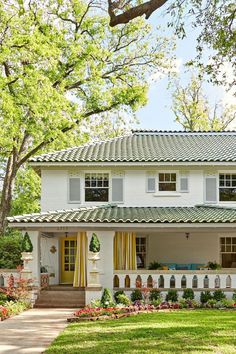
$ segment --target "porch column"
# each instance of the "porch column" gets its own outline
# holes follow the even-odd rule
[[[32,251],[33,260],[28,263],[29,268],[32,273],[32,277],[34,281],[34,285],[36,286],[40,286],[40,232],[38,231],[27,231],[31,240],[33,247],[33,253]],[[23,233],[24,236],[25,232],[25,230]]]
[[[113,231],[98,231],[94,230],[96,231],[91,231],[87,232],[88,240],[88,248],[93,232],[97,235],[100,242],[100,259],[98,262],[98,269],[100,273],[100,281],[103,288],[108,288],[113,289],[113,243],[115,232]],[[89,278],[89,273],[92,269],[92,262],[88,261],[88,276]]]

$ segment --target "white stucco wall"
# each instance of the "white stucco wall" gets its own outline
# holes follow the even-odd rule
[[[186,172],[186,167],[175,169],[158,167],[152,168],[156,173],[169,170],[177,173],[177,192],[172,193],[166,192],[146,193],[146,179],[148,170],[147,168],[137,169],[132,168],[120,170],[113,169],[108,170],[103,167],[100,169],[96,169],[96,172],[107,172],[111,175],[117,171],[121,171],[124,176],[124,202],[120,205],[127,206],[191,206],[204,203],[204,177],[205,173],[210,171],[206,168],[199,169],[189,167],[187,171],[189,178],[189,192],[182,193],[178,192],[179,188],[179,180],[178,175],[182,172]],[[42,186],[41,205],[42,211],[45,211],[59,209],[68,209],[80,207],[82,205],[95,205],[104,204],[104,202],[100,203],[86,203],[84,200],[84,173],[87,171],[95,172],[95,170],[74,168],[75,169],[60,169],[46,168],[42,170]],[[74,173],[79,175],[81,179],[81,203],[68,203],[68,178],[70,173]],[[210,172],[218,174],[221,170],[211,167]],[[226,204],[234,205],[231,202]],[[110,188],[110,197],[111,195],[111,186]]]
[[[195,263],[206,264],[210,261],[220,262],[220,250],[219,235],[217,232],[213,233],[200,232],[196,233],[192,232],[189,233],[189,239],[186,239],[186,236],[184,232],[169,233],[165,232],[161,233],[160,232],[147,235],[148,255],[148,263],[155,261],[166,263]]]

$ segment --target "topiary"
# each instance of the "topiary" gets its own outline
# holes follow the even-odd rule
[[[26,232],[23,238],[22,245],[22,252],[32,252],[33,250],[33,246],[30,238],[27,232]]]
[[[178,301],[178,294],[177,290],[168,290],[168,292],[166,296],[166,301],[169,302],[167,301],[176,302]]]
[[[215,301],[220,301],[226,298],[226,296],[222,290],[218,289],[219,290],[214,291],[213,295],[213,299],[217,300]]]
[[[104,288],[103,293],[101,299],[101,301],[102,307],[106,308],[111,306],[113,305],[113,301],[112,296],[110,289],[106,288]]]
[[[200,297],[201,304],[202,302],[203,304],[206,303],[211,299],[212,299],[212,295],[211,295],[210,291],[204,291],[206,292],[201,292]]]
[[[125,295],[125,294],[123,290],[119,290],[115,292],[114,295],[115,302],[118,303],[118,296],[121,295]]]
[[[141,300],[143,300],[143,297],[140,289],[135,289],[131,294],[131,301],[133,302]]]
[[[185,299],[188,299],[193,300],[194,298],[194,291],[192,289],[188,288],[186,289],[184,289],[183,294],[183,296],[181,296]]]
[[[160,290],[156,289],[152,289],[150,292],[149,296],[149,300],[152,301],[159,300],[161,298],[161,294]]]
[[[120,304],[122,304],[126,306],[129,306],[131,302],[128,296],[124,294],[120,294],[118,295],[118,299],[117,303]]]
[[[94,232],[92,235],[91,241],[90,239],[89,250],[90,252],[97,253],[100,251],[100,243],[98,238],[96,234]]]

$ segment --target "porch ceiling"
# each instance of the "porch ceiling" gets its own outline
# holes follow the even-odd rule
[[[232,208],[207,206],[183,207],[121,207],[114,205],[104,205],[106,206],[88,207],[83,207],[76,209],[51,211],[46,212],[9,217],[7,219],[10,225],[15,223],[32,224],[38,223],[42,224],[65,223],[86,223],[90,224],[113,223],[122,224],[126,223],[153,224],[203,224],[236,223],[236,209]]]

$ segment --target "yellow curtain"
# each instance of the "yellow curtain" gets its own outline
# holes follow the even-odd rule
[[[77,235],[77,244],[76,257],[75,266],[74,279],[73,286],[76,287],[85,287],[87,284],[87,237],[86,232],[79,232]]]
[[[132,232],[116,232],[114,239],[114,269],[119,270],[135,270],[137,269],[136,262],[136,234]]]

